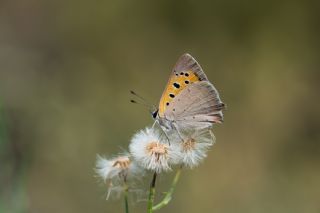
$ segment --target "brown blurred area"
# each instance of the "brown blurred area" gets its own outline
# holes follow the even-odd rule
[[[31,0],[27,1],[9,0],[0,2],[0,212],[52,213],[57,212],[123,212],[123,201],[105,201],[105,187],[93,176],[96,154],[112,155],[126,148],[133,132],[152,124],[151,116],[144,107],[131,104],[129,91],[133,89],[152,102],[157,104],[172,67],[181,54],[188,51],[200,62],[208,77],[218,89],[223,100],[227,105],[224,124],[214,127],[217,142],[202,165],[194,170],[184,172],[173,199],[169,206],[158,212],[212,212],[231,213],[238,212],[320,213],[320,102],[319,98],[320,84],[320,3],[312,0],[256,1],[197,1],[193,0],[131,1],[49,1]],[[167,190],[170,178],[164,175],[160,180],[159,192]],[[145,201],[132,205],[132,212],[145,212]]]

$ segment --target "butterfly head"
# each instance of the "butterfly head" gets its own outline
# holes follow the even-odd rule
[[[158,115],[158,111],[159,111],[157,108],[156,110],[152,112],[152,116],[155,120],[156,119]]]

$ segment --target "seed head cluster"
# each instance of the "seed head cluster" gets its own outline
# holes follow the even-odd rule
[[[134,134],[130,141],[129,148],[129,153],[121,154],[113,158],[105,158],[98,156],[96,164],[96,172],[98,176],[108,184],[109,190],[108,196],[114,192],[118,194],[130,183],[129,190],[135,191],[132,186],[145,174],[145,171],[160,173],[171,171],[173,166],[177,165],[186,168],[193,168],[199,165],[207,155],[207,152],[214,143],[215,139],[210,129],[192,130],[187,130],[180,134],[174,131],[169,132],[163,132],[161,128],[153,127],[147,127]]]

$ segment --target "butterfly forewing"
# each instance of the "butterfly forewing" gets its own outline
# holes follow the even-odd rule
[[[187,70],[191,70],[199,79],[201,81],[206,81],[208,80],[200,65],[190,54],[186,53],[179,58],[172,72],[176,75]]]
[[[163,117],[167,107],[169,107],[172,101],[186,88],[194,83],[201,81],[208,81],[207,77],[198,63],[192,56],[186,53],[179,58],[170,75],[169,80],[164,91],[160,100],[159,107],[159,117]]]

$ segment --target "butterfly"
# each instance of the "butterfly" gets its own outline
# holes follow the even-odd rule
[[[218,91],[215,88],[212,83],[211,84],[199,64],[190,54],[186,53],[179,58],[172,71],[167,84],[164,90],[159,103],[158,109],[153,112],[153,117],[160,126],[164,132],[173,130],[177,131],[179,134],[188,129],[199,129],[199,130],[212,127],[213,124],[223,122],[223,115],[222,111],[225,107],[225,105],[220,99]]]

